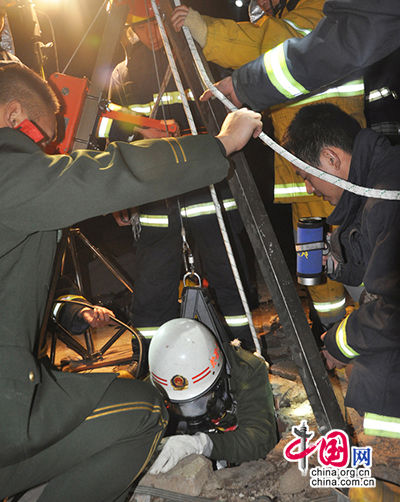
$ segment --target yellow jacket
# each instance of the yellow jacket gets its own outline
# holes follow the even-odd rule
[[[235,69],[255,59],[265,52],[275,47],[287,39],[294,37],[303,37],[313,29],[323,16],[322,8],[325,0],[300,0],[295,9],[289,11],[285,8],[280,18],[265,16],[255,25],[249,22],[242,22],[238,23],[233,20],[214,18],[202,16],[207,25],[207,35],[206,44],[203,50],[206,58],[224,67]],[[275,107],[270,110],[276,140],[281,144],[287,128],[300,107],[309,102],[329,102],[338,106],[351,115],[364,125],[363,104],[363,86],[362,81],[355,81],[341,86],[292,104]],[[307,194],[304,183],[301,177],[296,175],[291,164],[279,155],[275,155],[275,202],[312,202],[321,208],[324,214],[329,214],[333,208],[330,204],[313,195]]]

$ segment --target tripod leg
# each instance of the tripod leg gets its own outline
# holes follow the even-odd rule
[[[69,238],[68,239],[68,243],[72,260],[73,262],[75,273],[76,283],[81,294],[83,295],[85,294],[83,286],[82,274],[79,262],[77,256],[77,252],[76,245],[74,237],[80,234],[79,229],[71,229]],[[87,351],[90,357],[94,354],[94,348],[92,334],[89,327],[84,334]]]

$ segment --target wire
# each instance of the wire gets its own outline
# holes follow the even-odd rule
[[[220,204],[214,185],[209,186],[211,195],[215,208],[216,215],[232,271],[237,288],[249,326],[252,337],[256,349],[261,355],[261,350],[252,318],[251,312],[249,307],[244,289],[236,263],[224,221]],[[166,52],[177,87],[181,95],[182,102],[192,135],[198,135],[196,127],[182,83],[176,65],[165,29],[155,0],[151,0],[152,7],[157,21]]]
[[[79,43],[65,67],[62,72],[62,73],[66,73],[67,70],[69,66],[79,50],[85,39],[88,35],[94,24],[101,13],[103,9],[108,2],[108,0],[104,0],[102,5],[100,7],[91,23],[82,37]]]

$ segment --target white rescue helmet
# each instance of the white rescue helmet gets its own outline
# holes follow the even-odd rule
[[[206,396],[216,383],[223,371],[225,364],[225,359],[216,339],[209,329],[196,320],[183,318],[170,320],[161,326],[152,338],[149,350],[149,361],[150,381],[157,387],[164,390],[171,402],[182,404],[192,402],[202,396]]]

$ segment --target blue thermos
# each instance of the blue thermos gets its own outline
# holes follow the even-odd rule
[[[319,217],[309,217],[305,218],[300,218],[298,222],[296,251],[297,255],[297,279],[300,284],[308,286],[320,284],[324,281],[323,266],[322,262],[323,250],[325,246],[324,241],[324,230],[325,218]]]

